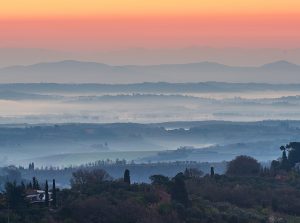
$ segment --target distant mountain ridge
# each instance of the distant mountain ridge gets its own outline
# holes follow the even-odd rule
[[[300,91],[300,84],[276,84],[254,83],[237,83],[215,82],[180,83],[156,82],[143,82],[145,83],[125,84],[100,84],[96,83],[82,84],[72,84],[50,83],[24,83],[0,84],[0,91],[1,95],[6,95],[8,91],[11,94],[13,92],[32,94],[44,94],[42,95],[61,93],[69,93],[73,94],[82,93],[93,94],[97,92],[101,94],[112,93],[118,93],[116,94],[125,93],[171,93],[175,94],[178,93],[182,93],[221,92],[242,92],[261,91],[259,92],[268,91]]]
[[[213,81],[224,82],[245,83],[249,82],[266,83],[300,83],[300,66],[286,61],[278,61],[257,67],[249,67],[229,66],[212,62],[205,62],[182,64],[139,65],[135,65],[113,66],[101,63],[70,60],[47,63],[40,63],[27,66],[13,66],[0,69],[0,83],[92,83],[106,83],[119,84],[149,82],[170,82],[174,83],[199,82]]]
[[[37,48],[0,48],[0,68],[15,65],[28,65],[43,62],[61,61],[67,59],[82,61],[93,61],[107,64],[122,65],[134,64],[139,65],[168,64],[174,64],[195,62],[202,61],[214,61],[223,64],[238,66],[257,66],[268,63],[272,61],[286,60],[300,65],[300,48],[287,49],[265,48],[242,48],[230,47],[220,48],[210,47],[188,46],[189,47],[177,48],[166,48],[150,49],[138,47],[116,50],[100,51],[102,50],[84,51],[66,51]]]

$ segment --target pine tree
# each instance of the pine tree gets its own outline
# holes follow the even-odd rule
[[[125,183],[130,184],[131,183],[130,178],[130,172],[127,168],[124,173],[124,181]]]
[[[45,202],[46,206],[49,206],[49,191],[48,186],[48,182],[46,179],[45,188]]]
[[[54,208],[55,208],[57,204],[56,191],[56,186],[55,179],[53,179],[52,190],[52,204]]]

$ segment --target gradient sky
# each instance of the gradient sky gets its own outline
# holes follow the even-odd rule
[[[151,1],[131,0],[111,0],[107,1],[91,0],[46,0],[42,1],[32,0],[9,0],[1,3],[0,14],[0,47],[44,48],[66,50],[102,50],[121,49],[134,47],[155,48],[177,48],[193,46],[263,48],[300,48],[300,0],[295,0],[206,0],[190,0],[184,1],[180,0],[155,0]]]

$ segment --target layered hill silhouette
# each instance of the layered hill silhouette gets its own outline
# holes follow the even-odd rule
[[[119,83],[164,82],[182,83],[187,82],[203,82],[208,81],[231,82],[248,83],[246,82],[283,83],[300,83],[300,66],[286,61],[278,61],[258,67],[249,67],[227,66],[222,64],[210,62],[206,62],[183,64],[168,64],[139,66],[135,65],[113,66],[101,63],[67,60],[63,61],[48,63],[42,63],[26,66],[13,66],[0,69],[0,83],[82,83],[110,83],[114,84]]]

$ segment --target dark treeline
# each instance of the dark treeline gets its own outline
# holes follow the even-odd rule
[[[123,166],[122,177],[114,178],[98,165],[86,165],[80,168],[68,168],[74,171],[71,176],[70,188],[57,189],[56,184],[59,180],[45,181],[35,176],[29,183],[6,182],[5,190],[0,196],[0,222],[11,222],[38,223],[42,222],[57,223],[92,223],[96,222],[107,223],[199,223],[279,223],[300,222],[300,174],[299,170],[300,156],[300,143],[291,143],[286,146],[280,147],[282,153],[278,160],[274,160],[269,167],[263,166],[254,158],[247,156],[239,156],[227,163],[226,171],[220,174],[214,166],[209,166],[208,171],[204,172],[193,163],[185,162],[190,165],[172,176],[167,176],[158,172],[149,177],[149,183],[136,183],[131,180],[135,170],[128,168],[135,165],[141,168],[142,165],[132,164],[104,164],[108,166]],[[27,196],[37,189],[41,189],[45,195],[45,199],[38,203],[34,203]],[[28,172],[35,173],[46,170],[36,170],[31,168]],[[164,164],[159,165],[170,165],[170,169],[179,163]],[[63,171],[54,169],[46,171]]]
[[[13,166],[2,168],[2,177],[0,177],[0,186],[3,188],[6,181],[15,181],[19,183],[22,181],[26,182],[31,180],[34,175],[45,183],[45,180],[57,179],[58,187],[69,187],[72,173],[79,169],[85,169],[89,170],[98,169],[103,169],[115,179],[123,177],[125,168],[131,171],[131,181],[138,183],[150,183],[149,176],[159,173],[169,177],[173,176],[177,173],[183,171],[187,168],[201,169],[205,173],[209,173],[211,166],[214,166],[217,173],[224,173],[226,168],[227,162],[213,163],[209,163],[207,162],[203,163],[191,161],[177,162],[146,163],[142,164],[137,164],[131,161],[129,163],[125,160],[111,160],[107,159],[88,163],[80,166],[58,167],[51,166],[49,167],[35,167],[34,163],[30,163],[28,167],[15,167]]]

